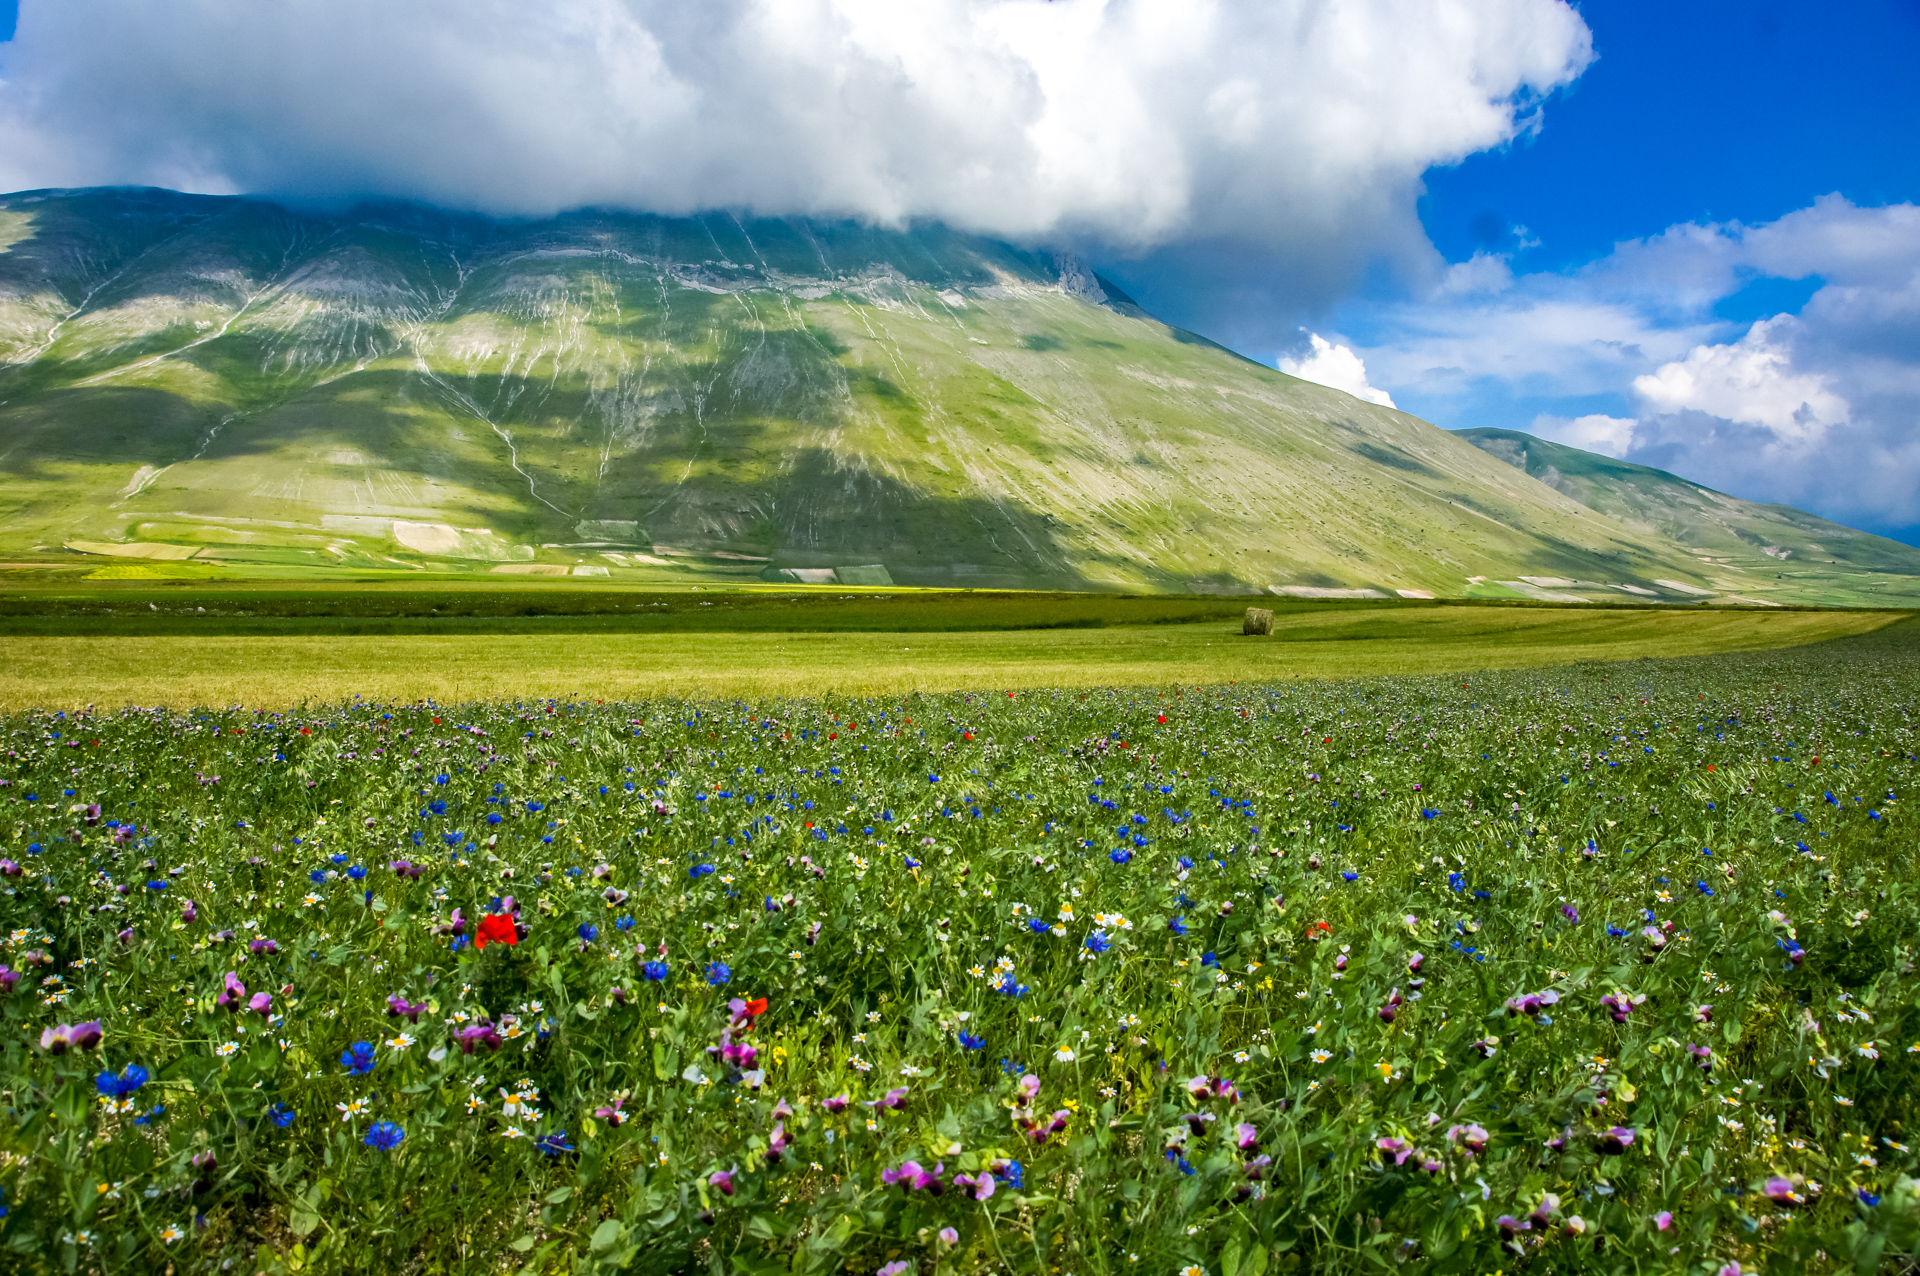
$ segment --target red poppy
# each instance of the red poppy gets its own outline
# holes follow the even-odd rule
[[[768,1001],[766,997],[755,999],[750,999],[745,1002],[741,1012],[744,1017],[750,1022],[766,1011],[768,1007]]]
[[[506,914],[488,914],[481,919],[474,941],[475,949],[482,949],[490,942],[501,942],[511,946],[517,944],[517,932],[513,916]]]

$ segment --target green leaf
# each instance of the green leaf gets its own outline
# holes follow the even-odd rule
[[[545,1202],[550,1205],[556,1205],[564,1202],[570,1198],[574,1189],[570,1186],[562,1186],[548,1193],[545,1198]]]
[[[535,1237],[530,1234],[520,1236],[511,1242],[509,1247],[517,1252],[524,1253],[530,1250],[535,1243]]]
[[[623,1231],[623,1225],[619,1219],[610,1218],[599,1224],[591,1235],[590,1242],[590,1251],[596,1254],[604,1253],[614,1248],[620,1241]]]

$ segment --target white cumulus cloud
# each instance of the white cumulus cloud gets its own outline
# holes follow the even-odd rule
[[[1588,28],[1565,0],[698,0],[169,0],[23,0],[15,42],[0,48],[0,188],[142,182],[298,198],[400,197],[500,214],[539,215],[592,204],[675,214],[722,207],[757,213],[942,220],[964,229],[1138,251],[1171,244],[1235,245],[1292,266],[1292,277],[1349,277],[1367,259],[1431,255],[1413,208],[1424,170],[1506,142],[1535,125],[1543,96],[1576,78],[1592,57]]]
[[[1781,442],[1804,443],[1815,441],[1830,427],[1848,422],[1849,404],[1829,388],[1829,377],[1817,372],[1794,372],[1789,350],[1774,343],[1774,332],[1795,321],[1782,316],[1755,323],[1737,343],[1695,346],[1683,360],[1666,363],[1653,372],[1635,378],[1631,388],[1652,413],[1696,411],[1731,422],[1765,427]]]
[[[1396,407],[1389,394],[1369,384],[1364,360],[1348,346],[1331,342],[1317,333],[1310,333],[1310,351],[1304,359],[1280,358],[1277,367],[1288,375],[1334,388],[1386,407]]]
[[[1613,417],[1603,414],[1589,414],[1570,419],[1542,413],[1534,419],[1529,432],[1539,437],[1619,459],[1625,458],[1632,449],[1638,419]]]

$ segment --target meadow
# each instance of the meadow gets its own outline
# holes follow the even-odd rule
[[[629,699],[642,697],[775,696],[1218,682],[1428,673],[1785,647],[1871,631],[1901,617],[1900,612],[1621,607],[1470,603],[1334,603],[1274,599],[1278,625],[1270,638],[1242,638],[1243,598],[1140,597],[934,591],[842,594],[643,592],[621,589],[286,590],[137,590],[0,594],[0,708],[219,704],[276,709],[353,699],[460,702],[499,698]]]
[[[1920,1260],[1920,1195],[1910,1094],[1920,1075],[1915,822],[1920,620],[1771,650],[1459,674],[824,696],[387,702],[373,694],[295,709],[12,711],[0,766],[0,1090],[0,1252],[16,1271],[946,1273],[1871,1272]]]

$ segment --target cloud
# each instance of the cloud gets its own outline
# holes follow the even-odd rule
[[[1624,244],[1589,266],[1566,272],[1512,272],[1506,280],[1480,258],[1454,266],[1424,295],[1340,316],[1372,375],[1410,409],[1450,426],[1530,422],[1549,438],[1666,469],[1748,499],[1783,502],[1920,544],[1920,207],[1909,204],[1864,209],[1834,194],[1764,225],[1688,223]],[[1716,313],[1728,299],[1766,294],[1770,281],[1803,280],[1814,289],[1800,309],[1735,323]]]
[[[1310,354],[1304,359],[1281,358],[1278,362],[1279,369],[1288,375],[1334,388],[1389,408],[1396,406],[1389,394],[1369,385],[1364,361],[1349,346],[1333,343],[1316,333],[1310,333]]]
[[[1639,423],[1635,418],[1618,418],[1602,414],[1590,414],[1569,420],[1549,414],[1542,414],[1534,419],[1528,432],[1542,438],[1616,458],[1625,458],[1633,447],[1635,431]]]
[[[1802,444],[1814,442],[1832,426],[1848,424],[1850,409],[1848,403],[1829,388],[1826,374],[1794,372],[1790,351],[1775,340],[1776,332],[1795,323],[1789,316],[1755,323],[1737,343],[1695,346],[1684,360],[1670,362],[1632,381],[1632,390],[1651,413],[1662,414],[1696,411],[1734,423],[1763,426],[1781,443]]]
[[[1168,256],[1138,263],[1143,281],[1180,269],[1218,269],[1329,301],[1372,260],[1433,260],[1413,208],[1423,171],[1505,143],[1536,125],[1543,96],[1573,80],[1591,60],[1590,32],[1564,0],[915,0],[338,0],[237,4],[230,0],[25,0],[0,87],[0,188],[139,182],[317,200],[389,195],[499,214],[539,216],[586,204],[679,213],[715,208],[879,220],[938,219],[970,231]]]

